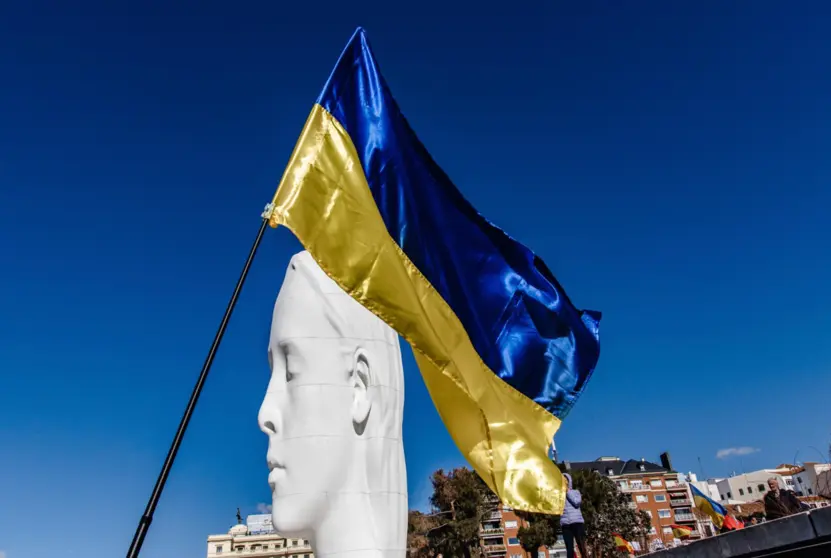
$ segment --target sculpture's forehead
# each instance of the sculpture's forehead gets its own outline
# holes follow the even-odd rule
[[[271,337],[272,342],[292,338],[335,338],[374,341],[398,346],[397,336],[390,327],[342,290],[314,261],[308,252],[301,252],[293,257],[287,271],[274,308]]]
[[[337,299],[347,295],[343,293],[323,294],[297,281],[287,281],[282,287],[275,304],[272,321],[271,336],[272,341],[296,338],[343,338],[342,324],[344,320],[339,314],[338,307],[342,305],[343,301]]]

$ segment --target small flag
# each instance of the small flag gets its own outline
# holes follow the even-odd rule
[[[377,65],[363,28],[357,30],[347,45],[306,122],[271,205],[271,225],[289,227],[325,272],[347,293],[386,322],[411,344],[420,370],[440,416],[463,455],[504,504],[522,511],[561,514],[566,493],[562,475],[547,453],[554,433],[585,387],[599,359],[599,313],[577,309],[542,259],[479,214],[431,157],[401,113]],[[509,185],[503,185],[506,199],[516,195]]]
[[[744,523],[740,521],[731,515],[727,515],[724,519],[723,524],[723,528],[730,530],[738,530],[744,528]]]
[[[676,538],[683,539],[689,538],[693,530],[693,528],[689,526],[673,524],[669,527],[671,527],[673,534]]]
[[[725,518],[728,515],[726,509],[720,504],[714,501],[702,493],[698,488],[691,484],[690,485],[694,501],[696,506],[709,516],[715,526],[719,529],[721,529]]]
[[[634,553],[634,549],[631,543],[623,538],[622,536],[616,533],[612,533],[614,538],[616,547],[619,550],[625,551],[631,554]]]

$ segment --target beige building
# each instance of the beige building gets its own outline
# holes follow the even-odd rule
[[[247,525],[239,524],[231,528],[227,534],[215,535],[210,535],[207,540],[207,558],[280,558],[284,557],[299,558],[314,558],[308,540],[285,538],[275,533],[264,533],[250,534]]]

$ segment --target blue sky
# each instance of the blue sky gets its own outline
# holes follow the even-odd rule
[[[9,558],[106,557],[124,554],[257,226],[308,112],[344,44],[358,24],[366,27],[382,68],[406,115],[428,148],[478,209],[542,255],[579,306],[603,311],[601,360],[592,382],[556,437],[561,456],[578,461],[604,455],[652,459],[669,449],[677,468],[716,475],[797,460],[818,460],[831,435],[827,395],[831,390],[831,270],[829,93],[827,23],[831,7],[815,1],[789,8],[768,0],[725,7],[722,2],[539,2],[531,5],[425,1],[414,4],[378,2],[282,5],[271,2],[142,2],[17,3],[0,18],[0,367],[0,550]],[[289,232],[269,230],[160,504],[142,556],[201,556],[207,535],[228,529],[238,505],[247,514],[269,498],[264,458],[266,443],[255,417],[268,377],[266,347],[271,308],[289,258],[300,247]],[[407,350],[406,447],[412,504],[424,505],[428,473],[463,462],[437,416]],[[719,459],[717,451],[742,446],[757,451]]]

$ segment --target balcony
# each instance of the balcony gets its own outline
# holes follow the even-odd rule
[[[670,498],[670,505],[673,506],[691,506],[692,504],[691,500],[688,498]]]
[[[504,528],[500,527],[495,528],[480,528],[480,536],[484,537],[489,536],[504,536]]]
[[[493,511],[495,512],[491,512],[487,519],[488,520],[501,520],[502,518],[502,512],[500,511]]]
[[[628,486],[620,488],[622,492],[628,493],[633,492],[637,492],[650,491],[651,487],[648,485],[628,485]]]
[[[499,545],[486,545],[482,547],[485,554],[493,554],[502,553],[502,554],[506,553],[507,549],[503,543]]]
[[[685,522],[693,522],[696,520],[694,514],[690,513],[676,512],[675,515],[675,520]]]
[[[687,487],[686,483],[680,483],[676,481],[666,481],[665,485],[667,490],[674,490],[672,491],[682,490],[686,491]]]

